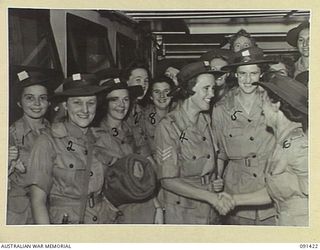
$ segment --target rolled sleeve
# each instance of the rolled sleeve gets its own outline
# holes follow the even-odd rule
[[[53,181],[53,167],[54,163],[55,153],[53,146],[50,140],[47,135],[40,135],[36,141],[32,149],[30,158],[29,159],[29,171],[31,178],[31,185],[36,185],[43,190],[44,190],[48,195],[51,189]]]
[[[281,172],[278,174],[274,174],[269,178],[268,185],[273,196],[280,200],[286,200],[293,196],[298,196],[303,197],[308,195],[308,160],[307,147],[302,139],[301,141],[293,141],[290,148],[286,149],[281,153],[285,154],[282,159],[284,159],[283,163],[285,167],[283,172]],[[282,165],[279,162],[278,165]]]
[[[288,158],[292,171],[295,175],[297,175],[299,181],[299,185],[300,189],[303,194],[308,195],[308,151],[307,142],[303,141],[301,141],[298,146],[293,148],[293,149],[290,153]]]
[[[297,196],[301,195],[297,187],[299,185],[297,176],[291,173],[287,172],[284,172],[278,175],[274,175],[270,178],[267,181],[269,189],[269,193],[272,197],[282,201],[286,200],[293,196],[297,195]]]
[[[158,179],[167,178],[172,178],[180,176],[180,168],[178,164],[178,136],[174,130],[172,126],[168,121],[164,119],[160,122],[156,128],[155,132],[156,160],[158,167]],[[176,135],[176,139],[174,139],[174,135]]]

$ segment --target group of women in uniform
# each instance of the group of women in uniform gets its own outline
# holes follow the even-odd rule
[[[171,67],[162,76],[152,79],[146,65],[132,62],[123,75],[116,73],[108,78],[92,74],[74,74],[63,81],[62,90],[51,95],[49,80],[45,75],[34,72],[21,71],[17,76],[20,93],[18,105],[23,111],[23,117],[11,125],[9,134],[7,224],[92,224],[96,223],[153,224],[214,224],[308,226],[308,142],[307,138],[308,102],[307,81],[298,81],[292,78],[308,70],[309,42],[309,23],[303,23],[287,33],[288,43],[297,47],[301,55],[295,66],[295,73],[290,77],[286,65],[278,60],[266,57],[248,33],[242,29],[230,39],[230,50],[216,49],[208,52],[192,63],[187,64],[179,70]],[[52,103],[59,103],[65,118],[51,124],[44,116]]]

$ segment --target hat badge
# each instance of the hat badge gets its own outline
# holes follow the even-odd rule
[[[118,78],[114,78],[114,83],[118,83],[116,84],[121,83],[120,79]]]
[[[241,53],[243,57],[251,56],[250,55],[250,51],[248,50],[244,50],[246,51],[242,51],[242,53]]]
[[[206,67],[210,66],[210,65],[209,61],[203,61],[204,66]]]
[[[28,78],[29,78],[29,74],[25,71],[21,71],[23,72],[20,72],[17,74],[19,81],[22,81]]]
[[[81,80],[81,74],[79,73],[75,74],[73,74],[72,77],[73,81]]]

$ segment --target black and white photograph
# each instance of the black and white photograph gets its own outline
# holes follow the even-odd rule
[[[38,225],[63,228],[85,226],[93,228],[124,226],[153,226],[165,231],[171,227],[202,226],[216,230],[230,228],[254,230],[308,229],[312,225],[310,205],[316,197],[310,195],[309,96],[309,59],[311,48],[309,42],[313,25],[311,8],[277,8],[169,9],[113,9],[107,8],[51,8],[7,7],[7,63],[8,114],[6,128],[7,168],[4,195],[5,199],[4,222],[7,229],[22,228],[27,229]]]

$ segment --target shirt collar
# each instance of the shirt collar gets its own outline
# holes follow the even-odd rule
[[[101,120],[100,124],[100,128],[108,132],[112,130],[112,127],[109,126],[107,122],[107,118],[105,117]],[[126,120],[122,120],[121,126],[120,124],[122,130],[124,134],[129,133],[131,132],[130,127]]]
[[[21,119],[21,121],[23,124],[24,132],[24,136],[25,136],[31,132],[32,132],[32,130],[30,124],[25,116],[24,115]],[[41,124],[38,129],[48,128],[50,127],[50,123],[45,119],[44,118]]]
[[[231,111],[238,110],[244,111],[244,110],[241,104],[240,104],[238,100],[237,102],[235,97],[239,95],[241,90],[240,91],[240,87],[237,87],[233,89],[226,95],[227,107],[227,109]],[[258,87],[256,91],[257,96],[258,95],[255,100],[252,107],[252,111],[250,113],[250,117],[253,113],[254,114],[257,112],[261,113],[262,105],[261,97],[263,93],[265,90],[261,88]],[[243,114],[246,114],[246,112],[243,112]]]
[[[179,116],[177,120],[177,121],[179,124],[180,129],[185,130],[188,128],[190,128],[193,130],[198,129],[201,131],[199,132],[204,132],[208,126],[210,122],[209,122],[210,120],[207,114],[200,112],[197,127],[197,129],[194,125],[190,120],[188,117],[187,113],[184,108],[183,105],[181,105],[179,111]]]
[[[67,132],[69,136],[79,139],[82,138],[88,133],[89,129],[87,130],[85,134],[83,132],[79,127],[68,121],[64,122],[65,127]]]

